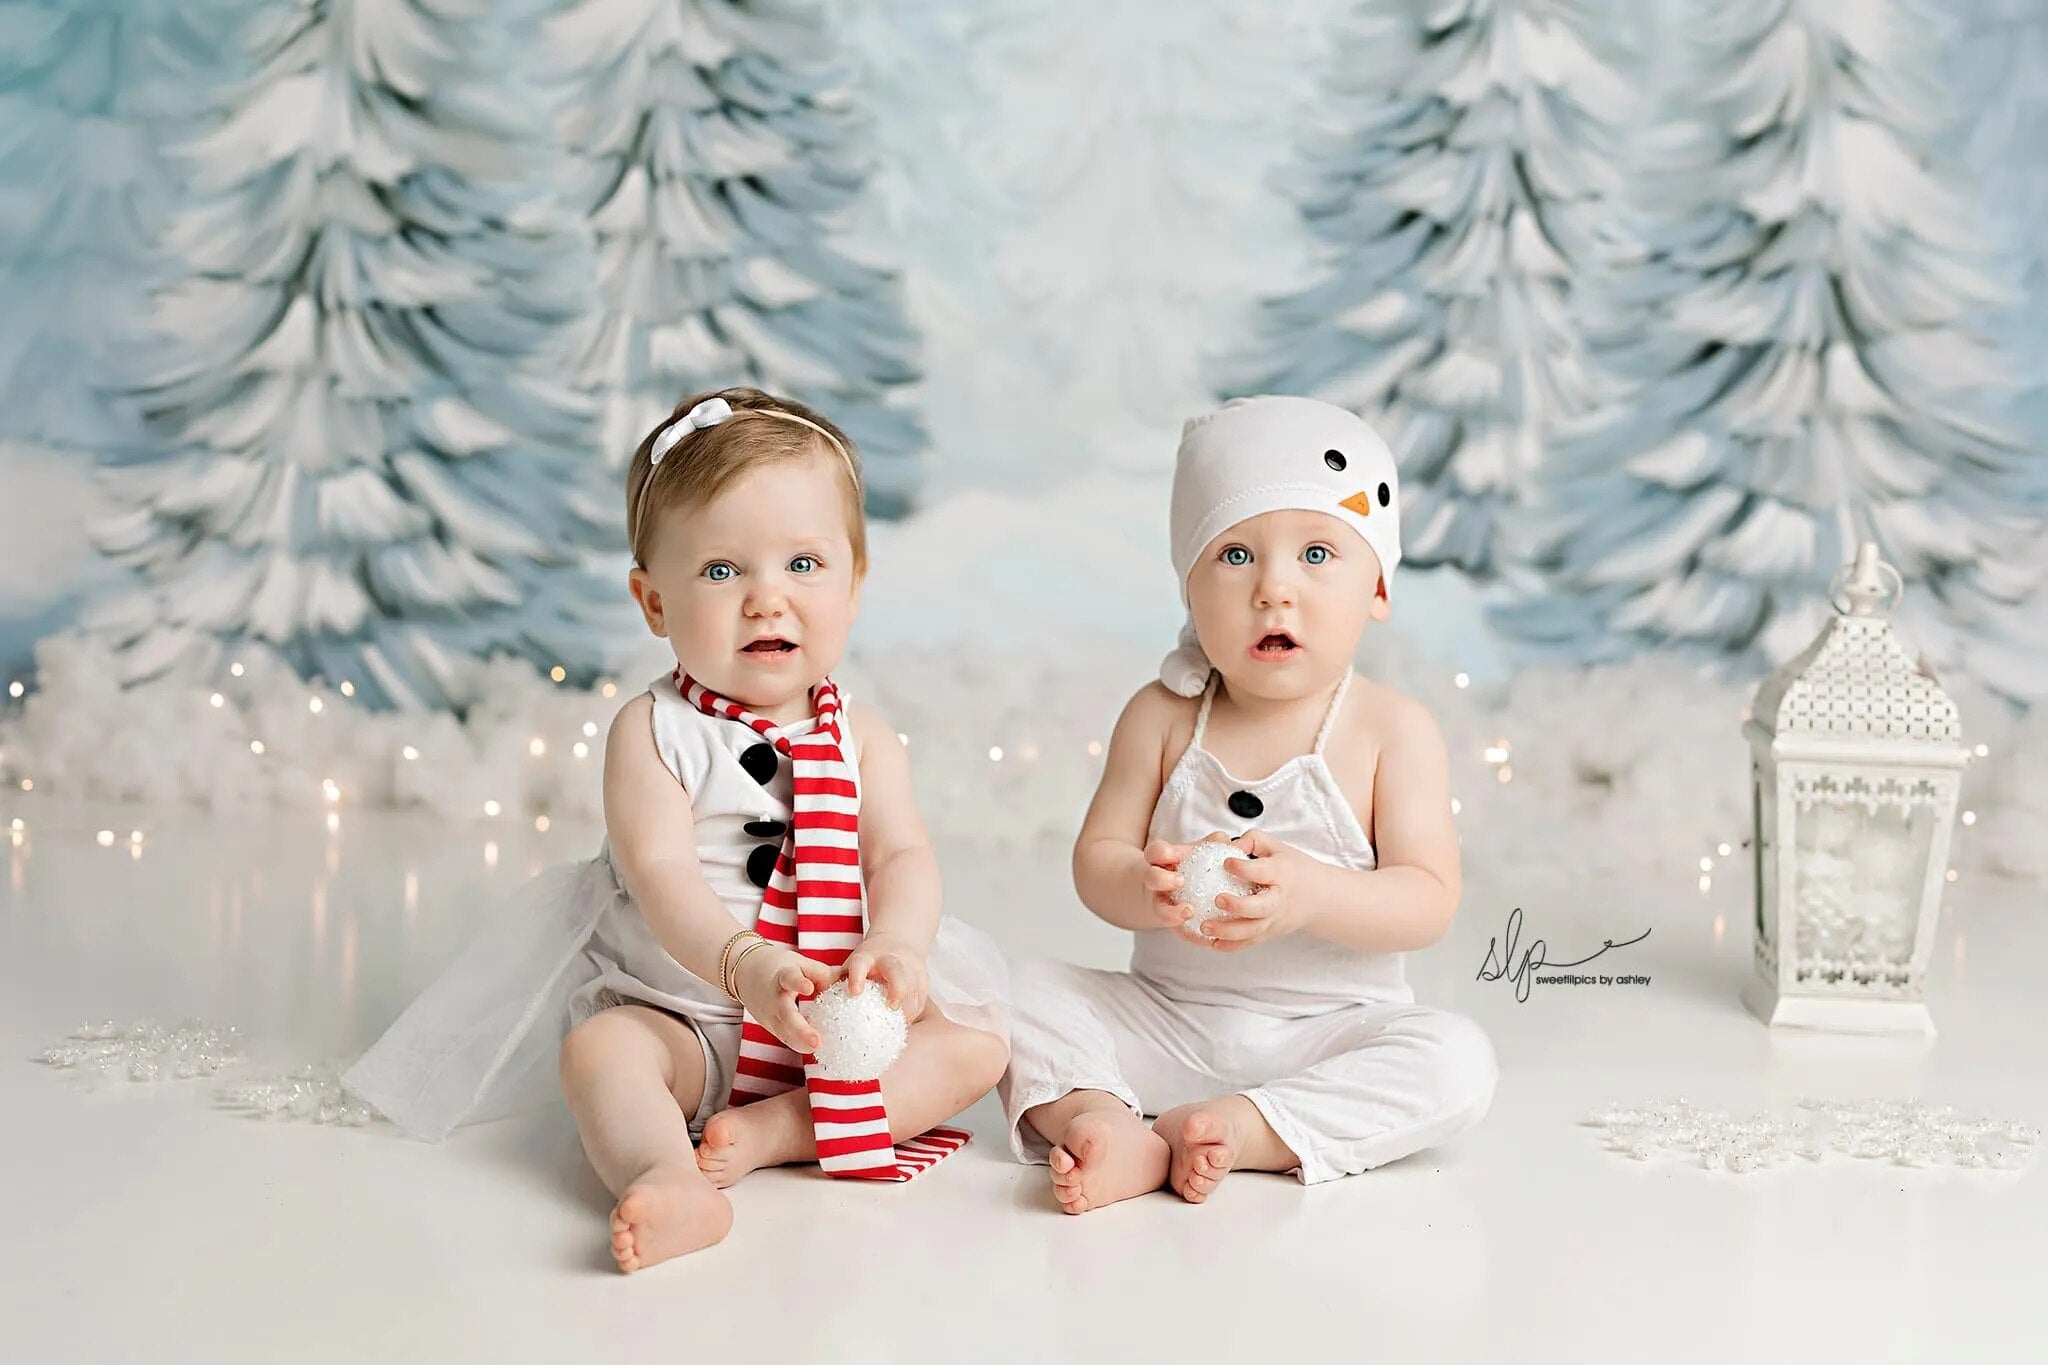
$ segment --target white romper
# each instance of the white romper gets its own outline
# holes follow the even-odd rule
[[[635,1002],[670,1011],[690,1023],[703,1045],[707,1071],[703,1100],[691,1118],[693,1134],[729,1100],[742,1016],[740,1006],[668,956],[622,885],[607,841],[595,858],[541,873],[503,908],[491,912],[470,945],[343,1077],[349,1088],[411,1135],[439,1140],[462,1122],[494,1116],[557,1094],[554,1057],[567,1028],[605,1007]],[[747,725],[701,713],[666,675],[651,684],[653,741],[665,765],[690,795],[697,856],[708,884],[738,923],[752,927],[792,814],[792,765]],[[931,1005],[957,1023],[1007,1036],[1007,973],[1001,954],[982,932],[947,918],[927,962]],[[858,785],[859,750],[849,726],[843,744]],[[792,737],[816,727],[814,718],[785,728]]]
[[[1400,955],[1357,951],[1300,932],[1231,954],[1199,947],[1162,928],[1136,933],[1128,974],[1043,962],[1022,967],[1016,976],[1011,1065],[1000,1087],[1014,1151],[1021,1162],[1045,1162],[1050,1147],[1022,1119],[1026,1111],[1080,1089],[1109,1092],[1142,1116],[1240,1091],[1302,1162],[1295,1172],[1304,1184],[1357,1173],[1439,1143],[1477,1122],[1489,1108],[1498,1073],[1492,1046],[1481,1028],[1465,1017],[1413,1003]],[[1310,753],[1294,757],[1262,780],[1242,782],[1202,745],[1216,684],[1212,674],[1192,735],[1155,804],[1148,838],[1186,845],[1218,832],[1235,837],[1253,826],[1321,861],[1357,870],[1376,867],[1375,851],[1323,756],[1325,742],[1348,692],[1350,676],[1339,686]]]

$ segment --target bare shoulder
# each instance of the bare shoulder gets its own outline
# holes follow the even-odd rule
[[[1155,679],[1137,691],[1126,704],[1118,721],[1114,745],[1132,758],[1149,759],[1161,769],[1161,776],[1191,740],[1199,707],[1199,700],[1180,696]]]
[[[859,761],[864,769],[871,755],[893,757],[901,753],[904,743],[899,732],[877,708],[865,702],[854,701],[847,704],[848,728],[858,747]]]
[[[1386,685],[1355,674],[1348,703],[1332,738],[1348,747],[1379,753],[1412,754],[1442,747],[1441,731],[1432,713],[1418,699]]]
[[[636,739],[645,741],[644,747],[651,752],[653,748],[653,715],[654,699],[650,692],[642,691],[629,699],[618,709],[608,730],[606,753],[608,758],[625,753],[629,744]]]

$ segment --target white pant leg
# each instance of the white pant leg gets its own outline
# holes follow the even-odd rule
[[[1262,1060],[1283,1078],[1243,1091],[1302,1163],[1295,1173],[1305,1185],[1365,1171],[1442,1142],[1476,1123],[1489,1108],[1499,1074],[1493,1048],[1482,1028],[1463,1016],[1419,1005],[1362,1005],[1325,1016],[1296,1021],[1273,1037],[1273,1054]]]
[[[1039,960],[1017,970],[1013,982],[1010,1065],[999,1085],[1013,1152],[1021,1163],[1045,1163],[1050,1147],[1023,1119],[1025,1112],[1079,1090],[1099,1090],[1115,1096],[1141,1117],[1215,1094],[1225,1087],[1196,1048],[1201,1038],[1185,1010],[1133,975]]]

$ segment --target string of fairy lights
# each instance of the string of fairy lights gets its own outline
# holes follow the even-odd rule
[[[1698,860],[1697,888],[1702,897],[1711,894],[1717,863],[1734,857],[1738,844],[1747,849],[1750,840],[1717,840]],[[1498,734],[1478,755],[1500,786],[1514,782],[1513,745],[1508,736]],[[320,779],[325,828],[331,834],[339,834],[345,792],[336,778]],[[1027,739],[1011,745],[991,744],[986,751],[990,763],[1033,762],[1042,754],[1037,742]],[[130,829],[125,843],[111,827],[97,830],[93,839],[101,848],[126,847],[131,858],[140,859],[147,841],[144,830]],[[584,720],[568,737],[568,751],[576,760],[588,760],[599,729],[596,720]],[[17,815],[8,822],[12,846],[22,848],[31,833],[25,819]],[[527,743],[529,757],[542,760],[550,751],[549,737],[535,733]],[[501,819],[508,807],[494,796],[481,802],[481,813],[487,819]],[[14,679],[7,686],[7,697],[20,703],[29,689],[22,679]],[[318,717],[328,712],[327,702],[315,694],[307,699],[308,714]],[[399,751],[401,759],[410,763],[423,758],[423,749],[408,742]],[[547,812],[533,816],[533,830],[544,835],[554,824]],[[1459,670],[1450,679],[1454,688],[1464,691],[1472,686],[1471,674]],[[606,680],[598,688],[598,696],[609,701],[618,695],[618,683]],[[229,698],[219,690],[207,696],[207,705],[214,710],[225,709]],[[249,753],[260,758],[270,751],[264,740],[253,737],[248,740]],[[36,779],[24,773],[14,781],[22,793],[36,792]],[[493,840],[485,844],[485,864],[494,868],[498,861],[498,844]],[[1085,749],[1090,758],[1101,758],[1105,747],[1100,739],[1089,739]],[[565,666],[555,665],[547,675],[559,687],[569,677]],[[341,680],[335,690],[345,699],[352,699],[357,691],[350,680]],[[1962,827],[1975,826],[1976,812],[1964,809],[1958,818]],[[245,665],[237,660],[229,665],[229,676],[239,679],[246,675]],[[1453,793],[1449,807],[1454,817],[1463,813],[1464,801]],[[1987,758],[1991,749],[1981,741],[1971,750],[1977,759]],[[1960,878],[1956,866],[1945,869],[1945,881],[1954,885]],[[909,733],[898,731],[898,740],[907,747],[912,743]],[[1752,709],[1743,707],[1737,719],[1748,722]],[[0,751],[0,773],[5,771],[5,753]]]

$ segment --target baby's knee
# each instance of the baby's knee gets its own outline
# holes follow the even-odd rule
[[[632,1022],[616,1009],[599,1011],[573,1026],[565,1037],[558,1051],[558,1070],[564,1086],[571,1086],[610,1064],[634,1046]]]
[[[984,1093],[996,1087],[1008,1068],[1010,1052],[1007,1040],[999,1034],[979,1029],[960,1027],[957,1044],[960,1068],[964,1076],[970,1079],[978,1091]]]

